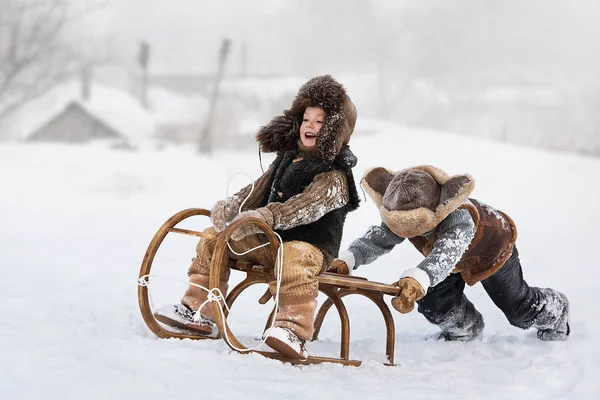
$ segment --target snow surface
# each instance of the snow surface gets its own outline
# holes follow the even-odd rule
[[[596,250],[600,217],[599,161],[566,154],[557,154],[486,142],[448,134],[389,127],[387,131],[365,137],[353,137],[352,146],[359,159],[357,178],[368,168],[379,164],[395,171],[410,165],[433,164],[452,174],[469,172],[478,181],[473,196],[508,213],[516,222],[525,279],[532,285],[558,288],[570,298],[572,335],[567,342],[551,343],[537,341],[534,330],[524,331],[511,326],[479,285],[465,291],[485,317],[484,340],[468,343],[447,343],[434,340],[439,330],[416,312],[406,315],[396,314],[396,367],[383,366],[385,342],[383,321],[369,300],[358,297],[346,300],[351,319],[351,357],[365,361],[359,368],[328,364],[297,367],[253,355],[234,354],[223,341],[166,340],[155,337],[144,324],[137,306],[137,277],[145,249],[159,226],[174,213],[188,207],[209,207],[225,195],[228,179],[239,170],[257,177],[261,172],[255,152],[222,152],[204,159],[189,149],[130,152],[91,147],[41,144],[0,144],[0,399],[182,399],[186,398],[309,399],[595,399],[600,397],[600,312],[597,305],[599,271]],[[256,301],[266,287],[256,287],[243,294],[233,307],[231,322],[234,333],[249,346],[257,342],[272,304],[261,306]],[[184,281],[196,240],[188,236],[167,236],[151,272]],[[353,272],[386,283],[397,280],[404,269],[416,266],[422,257],[406,242],[372,264]],[[375,206],[368,200],[347,219],[342,248],[380,220]],[[319,341],[307,345],[311,354],[336,356],[338,350],[340,324],[333,313],[326,318]],[[154,305],[178,301],[186,285],[158,280],[151,285]],[[230,188],[243,187],[247,179],[239,175],[230,182]],[[182,227],[201,229],[208,221],[201,218]],[[273,156],[262,155],[265,169]]]

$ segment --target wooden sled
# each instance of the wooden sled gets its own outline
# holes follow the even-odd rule
[[[350,326],[348,314],[343,301],[344,297],[353,294],[359,294],[371,300],[380,310],[386,326],[386,347],[387,365],[394,365],[395,333],[395,324],[391,313],[384,299],[384,295],[398,296],[400,289],[395,286],[369,281],[364,278],[348,276],[325,272],[317,277],[320,292],[328,296],[320,307],[315,318],[315,328],[312,340],[316,340],[326,315],[333,305],[337,309],[341,323],[341,342],[339,358],[309,356],[306,360],[291,359],[275,352],[250,350],[266,357],[294,364],[315,364],[325,362],[337,363],[345,365],[357,366],[361,365],[361,360],[351,360],[349,355],[350,337]],[[174,233],[202,237],[206,235],[202,232],[178,228],[175,226],[187,218],[201,215],[210,216],[210,211],[203,209],[186,209],[174,215],[163,224],[153,238],[145,254],[139,274],[140,282],[138,289],[138,302],[144,320],[149,329],[160,338],[170,338],[209,339],[209,338],[174,332],[164,329],[154,317],[150,304],[147,284],[155,255],[167,234]],[[271,252],[275,255],[279,245],[279,241],[269,226],[260,220],[252,218],[232,222],[218,237],[210,268],[209,289],[218,288],[223,257],[227,257],[227,243],[232,233],[242,224],[255,224],[266,234]],[[238,297],[245,289],[253,285],[274,280],[272,270],[266,266],[233,261],[230,265],[232,269],[246,273],[246,278],[231,290],[225,300],[230,309]],[[227,323],[218,318],[216,322],[221,338],[227,333],[230,342],[225,341],[234,350],[248,348],[234,336]],[[220,304],[213,301],[206,305],[214,308],[215,315],[219,315]],[[267,291],[259,300],[262,305],[269,300],[271,294]],[[227,315],[227,310],[223,307],[223,312]]]

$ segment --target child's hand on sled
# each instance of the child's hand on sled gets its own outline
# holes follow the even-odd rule
[[[225,228],[227,223],[235,218],[238,213],[239,209],[239,205],[237,202],[230,199],[226,199],[217,201],[212,210],[210,216],[211,222],[217,232],[222,232]]]
[[[328,272],[336,273],[342,275],[351,275],[351,271],[346,262],[340,259],[334,259],[330,266],[328,270]]]
[[[352,275],[353,270],[355,265],[355,259],[353,253],[348,250],[340,251],[338,256],[332,263],[328,271],[336,273],[343,275]]]
[[[417,280],[411,277],[403,277],[396,283],[393,284],[401,289],[400,295],[392,299],[391,303],[394,308],[401,313],[408,313],[414,309],[415,302],[423,298],[425,294],[425,290]]]
[[[232,222],[245,218],[255,218],[265,222],[268,226],[273,227],[273,218],[271,212],[265,208],[260,208],[262,209],[251,210],[243,212],[234,218]],[[248,223],[237,228],[231,236],[231,240],[238,241],[248,236],[264,232],[259,226]]]

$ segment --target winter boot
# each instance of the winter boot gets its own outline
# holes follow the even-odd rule
[[[532,326],[538,329],[537,335],[538,339],[545,341],[562,341],[566,340],[570,333],[570,327],[568,322],[569,318],[569,303],[567,297],[563,294],[552,289],[539,289],[541,295],[540,306],[540,312],[535,318]]]
[[[439,338],[448,341],[471,341],[475,339],[480,339],[485,325],[482,315],[477,311],[472,303],[463,296],[461,304],[450,312],[438,325],[443,330]]]
[[[295,359],[304,359],[308,356],[303,344],[312,338],[314,327],[314,318],[317,302],[313,296],[280,296],[279,301],[279,307],[276,314],[273,328],[267,329],[264,334],[265,342],[268,346],[280,353]]]
[[[176,328],[193,335],[204,336],[216,336],[217,331],[214,322],[211,321],[200,316],[199,321],[195,321],[194,318],[195,312],[190,309],[187,305],[179,304],[173,304],[169,305],[166,305],[156,310],[153,314],[156,320],[167,326],[167,328]]]
[[[276,327],[271,327],[264,332],[265,343],[274,350],[290,358],[303,360],[307,358],[308,354],[305,348],[305,340],[301,339],[294,333],[290,330],[286,328]]]
[[[154,316],[158,321],[166,325],[182,329],[188,330],[201,335],[213,335],[215,328],[214,321],[222,316],[215,316],[213,307],[208,303],[204,304],[208,297],[208,292],[204,289],[190,284],[182,299],[180,304],[166,306],[155,311]],[[209,279],[208,275],[198,274],[194,274],[189,277],[189,282],[207,288],[209,285]],[[224,297],[227,291],[228,285],[225,281],[221,281],[219,287]],[[205,304],[199,315],[194,319],[196,312],[202,305]]]

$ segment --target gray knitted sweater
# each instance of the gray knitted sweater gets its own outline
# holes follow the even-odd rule
[[[476,227],[469,211],[462,209],[457,209],[451,213],[440,223],[438,235],[433,245],[432,250],[416,268],[426,273],[430,282],[429,287],[434,286],[445,279],[454,269],[469,246],[475,235]],[[354,270],[362,265],[371,263],[383,255],[389,252],[398,244],[402,243],[405,239],[392,232],[383,221],[380,226],[373,226],[360,238],[351,243],[348,249],[354,257]],[[433,231],[422,235],[429,238]]]

